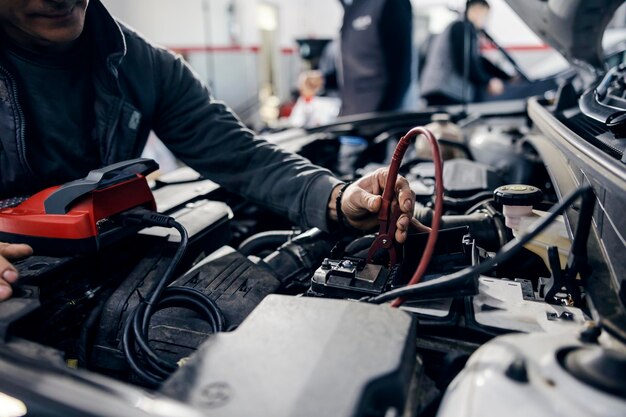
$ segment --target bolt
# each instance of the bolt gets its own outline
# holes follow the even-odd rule
[[[344,268],[351,268],[355,265],[351,262],[352,261],[346,260],[342,262],[341,266]]]
[[[330,269],[331,265],[330,264],[330,260],[327,258],[325,258],[322,263],[321,267],[324,269]]]

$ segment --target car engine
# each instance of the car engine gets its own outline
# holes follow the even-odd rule
[[[597,173],[577,164],[550,135],[546,117],[578,127],[581,116],[539,99],[527,106],[517,103],[456,110],[347,119],[322,128],[281,132],[269,137],[279,146],[302,155],[350,180],[389,164],[396,146],[411,127],[423,124],[436,135],[443,163],[440,185],[432,153],[421,136],[409,145],[398,169],[409,181],[418,199],[414,217],[432,230],[411,232],[405,245],[376,245],[381,234],[325,233],[317,229],[303,230],[225,190],[185,167],[150,183],[158,211],[176,220],[189,233],[182,253],[183,239],[171,228],[156,225],[139,230],[91,254],[34,256],[16,264],[22,276],[13,298],[0,305],[0,373],[12,379],[1,391],[24,399],[32,415],[144,415],[289,416],[293,415],[380,416],[510,415],[520,403],[537,415],[625,415],[626,329],[623,245],[610,236],[622,236],[626,226],[615,210],[624,206],[625,171],[622,164],[610,189],[594,180],[606,166],[594,166]],[[160,301],[153,303],[150,295],[168,273],[172,278]],[[418,284],[409,283],[429,250],[429,261]],[[368,146],[355,149],[344,137],[357,137]],[[441,186],[442,198],[433,197]]]

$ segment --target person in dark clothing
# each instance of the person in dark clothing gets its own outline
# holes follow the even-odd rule
[[[345,115],[398,110],[402,105],[411,82],[412,56],[412,10],[410,0],[340,0],[345,10],[341,32],[339,61],[337,77],[342,104],[341,115]]]
[[[31,194],[47,187],[85,176],[92,169],[140,156],[150,132],[154,131],[177,157],[209,179],[306,227],[318,227],[329,232],[337,227],[338,213],[350,226],[366,230],[377,225],[376,213],[380,210],[382,189],[386,178],[386,170],[380,170],[347,186],[327,171],[296,155],[290,154],[257,137],[241,123],[228,107],[214,99],[207,88],[179,56],[151,44],[129,28],[114,20],[99,0],[3,0],[0,6],[0,199]],[[25,245],[0,243],[0,300],[8,298],[19,275],[8,260],[32,254],[31,248]],[[404,213],[397,223],[396,240],[405,241],[415,200],[406,179],[399,179],[396,185],[399,205]],[[338,198],[344,186],[343,198]]]
[[[486,24],[490,8],[486,0],[469,0],[466,5],[465,19],[455,21],[446,28],[440,35],[436,37],[427,55],[425,66],[421,75],[421,85],[422,97],[427,100],[428,106],[460,104],[466,102],[483,102],[487,94],[495,96],[503,93],[504,89],[503,80],[510,80],[508,75],[480,54],[479,39],[479,34]],[[470,43],[466,51],[466,38]]]

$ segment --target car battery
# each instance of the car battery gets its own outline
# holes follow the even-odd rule
[[[390,268],[385,264],[366,263],[366,251],[358,252],[352,256],[346,256],[339,259],[325,259],[312,278],[309,294],[313,296],[320,295],[327,297],[359,299],[363,297],[378,295],[389,290],[406,285],[415,271],[420,260],[420,255],[424,250],[428,234],[423,232],[418,234],[410,234],[403,248],[402,262]],[[446,273],[456,271],[471,265],[478,256],[479,249],[471,236],[467,227],[459,227],[440,231],[435,251],[423,281],[439,277]]]

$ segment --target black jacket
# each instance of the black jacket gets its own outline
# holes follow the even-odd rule
[[[468,75],[471,82],[477,86],[486,86],[492,78],[499,78],[503,80],[508,80],[511,78],[506,73],[496,66],[490,61],[482,56],[480,52],[480,48],[478,40],[480,32],[469,21],[456,21],[452,25],[450,34],[454,66],[458,74],[464,74],[465,68],[464,56],[465,40],[465,31],[468,30],[470,43],[469,56]]]
[[[487,83],[493,78],[509,79],[509,76],[481,55],[478,40],[479,33],[470,21],[458,20],[452,23],[439,35],[434,39],[428,52],[420,81],[422,96],[427,98],[438,95],[447,97],[452,101],[460,103],[481,101],[485,97]],[[469,84],[464,85],[465,67],[465,43],[466,35],[469,41],[467,76]]]
[[[409,0],[354,0],[351,5],[345,6],[340,45],[341,65],[338,72],[338,80],[342,104],[341,115],[347,115],[398,110],[402,105],[411,82],[412,54],[412,8]]]
[[[226,188],[291,219],[306,227],[319,227],[326,229],[327,202],[333,187],[340,183],[330,172],[315,166],[303,158],[283,151],[256,136],[242,124],[226,105],[214,99],[207,88],[179,56],[151,44],[135,32],[114,20],[99,0],[92,0],[87,12],[85,35],[90,37],[94,56],[93,84],[95,93],[95,133],[99,144],[102,166],[140,156],[152,129],[176,156],[203,175]],[[27,158],[26,121],[19,100],[18,85],[7,67],[0,68],[0,198],[28,194],[51,185],[34,174]]]

